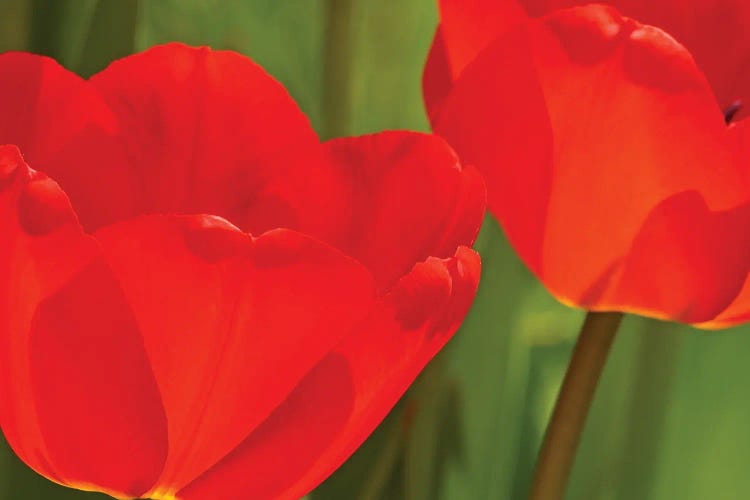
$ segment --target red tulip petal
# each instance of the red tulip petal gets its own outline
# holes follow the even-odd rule
[[[701,70],[707,77],[721,109],[725,110],[737,102],[746,104],[740,112],[743,116],[750,100],[750,87],[747,83],[750,76],[750,31],[746,29],[750,22],[750,4],[744,0],[692,0],[687,2],[642,0],[604,0],[598,3],[613,5],[624,15],[640,22],[660,28],[674,38],[692,54]],[[540,17],[560,9],[591,4],[586,0],[440,0],[441,27],[445,35],[446,49],[455,77],[496,37],[530,16]]]
[[[168,418],[170,448],[167,463],[153,495],[173,493],[232,450],[281,403],[308,371],[366,314],[375,296],[371,274],[360,264],[325,245],[300,234],[285,230],[272,231],[254,239],[219,218],[207,216],[175,217],[151,216],[103,228],[96,235],[134,310],[157,379]]]
[[[425,66],[422,78],[423,97],[425,105],[430,121],[434,123],[437,119],[443,102],[450,93],[454,80],[451,70],[444,38],[441,27],[437,27]]]
[[[91,83],[100,91],[116,114],[130,159],[146,190],[146,201],[149,213],[211,213],[241,224],[244,213],[267,182],[274,177],[283,175],[296,159],[315,152],[319,147],[318,140],[307,119],[281,85],[249,59],[233,52],[188,47],[180,44],[170,44],[150,49],[142,53],[119,60],[91,79]],[[242,225],[243,229],[260,235],[259,228]]]
[[[274,413],[232,453],[180,493],[185,500],[209,498],[299,498],[321,482],[356,449],[380,422],[425,365],[449,339],[467,312],[477,289],[480,267],[479,255],[462,246],[453,258],[442,260],[432,258],[418,265],[387,294],[373,310],[368,320],[352,331],[335,351],[321,362]]]
[[[487,201],[490,211],[502,221],[510,241],[532,270],[539,271],[547,208],[545,201],[549,196],[551,180],[552,137],[543,93],[530,55],[531,51],[525,31],[518,29],[495,41],[480,58],[467,68],[451,92],[433,126],[436,133],[445,137],[458,152],[464,162],[477,166],[484,176],[488,191]]]
[[[651,213],[633,242],[631,250],[618,270],[618,275],[609,277],[612,283],[611,292],[597,298],[593,292],[581,305],[589,301],[595,310],[619,309],[621,304],[628,304],[628,311],[685,322],[701,322],[714,318],[737,294],[742,286],[750,264],[750,203],[736,209],[720,212],[710,212],[698,192],[691,191],[674,195],[661,203]]]
[[[141,496],[158,477],[166,455],[166,424],[163,408],[143,347],[140,333],[120,289],[99,257],[96,242],[83,234],[64,192],[49,178],[27,168],[15,146],[1,146],[0,155],[0,225],[0,282],[6,286],[0,289],[0,401],[0,422],[7,440],[22,460],[48,478],[79,488],[92,488],[120,495]]]
[[[155,379],[147,358],[138,326],[118,284],[104,262],[100,260],[93,262],[40,304],[32,322],[30,337],[31,374],[39,423],[51,462],[67,485],[140,498],[152,486],[162,470],[167,454],[167,423]]]
[[[703,328],[723,328],[746,323],[750,318],[750,277],[746,277],[742,288],[730,305],[718,315],[710,321],[696,325]],[[746,162],[750,155],[750,119],[747,118],[730,126],[729,131],[735,141],[739,159]],[[750,176],[750,170],[745,173]]]
[[[96,90],[78,76],[64,69],[51,59],[26,53],[5,53],[0,56],[0,142],[18,145],[32,165],[57,180],[69,196],[84,227],[92,229],[112,221],[131,216],[140,210],[140,192],[116,136],[119,132],[115,118]]]
[[[750,31],[746,30],[750,22],[750,3],[744,0],[692,0],[688,2],[640,0],[612,0],[603,3],[612,3],[622,14],[644,23],[658,27],[673,37],[691,53],[701,71],[705,74],[714,92],[720,108],[724,111],[737,101],[750,105]],[[525,4],[531,15],[542,15],[554,9],[589,3],[584,0],[520,0]],[[745,114],[743,108],[738,116]]]
[[[386,132],[378,134],[353,138],[336,139],[325,144],[343,182],[343,191],[347,194],[346,205],[353,216],[351,227],[335,243],[347,253],[356,257],[373,271],[381,288],[388,287],[415,265],[430,256],[447,257],[454,254],[458,246],[472,244],[480,227],[484,211],[485,200],[484,183],[473,167],[462,167],[454,153],[442,139],[432,135],[408,132]]]
[[[703,77],[685,50],[659,30],[623,18],[612,9],[597,5],[563,11],[505,35],[487,49],[456,83],[455,95],[448,100],[436,128],[454,145],[463,158],[487,174],[490,204],[522,257],[560,299],[578,304],[602,275],[627,256],[634,239],[654,207],[672,195],[685,191],[697,191],[712,212],[730,209],[744,202],[748,188],[731,152],[731,138]],[[541,140],[530,156],[525,150],[510,146],[505,154],[492,142],[499,120],[514,124],[516,137],[529,136]],[[488,87],[486,81],[503,85],[503,75],[512,74],[514,98],[498,98],[509,85]],[[501,197],[515,192],[527,198],[522,209],[507,204]],[[546,105],[550,121],[542,121],[539,107]],[[535,119],[531,119],[516,102],[525,102]],[[528,47],[528,51],[504,51],[503,46]],[[661,311],[669,316],[683,311]],[[620,307],[638,307],[624,302]],[[552,134],[544,138],[550,125]],[[540,105],[539,87],[544,99]]]
[[[524,8],[518,0],[439,0],[440,18],[440,27],[443,34],[449,63],[454,78],[458,77],[467,65],[473,61],[475,57],[499,35],[527,19],[527,14]]]

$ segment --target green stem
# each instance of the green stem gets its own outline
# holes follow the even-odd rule
[[[530,496],[531,500],[559,500],[563,498],[565,490],[589,409],[609,352],[623,315],[619,313],[604,313],[590,312],[585,319],[557,400],[539,455]]]
[[[329,139],[342,136],[349,133],[351,105],[351,80],[353,57],[352,43],[353,27],[352,18],[353,0],[326,0],[326,14],[323,87],[323,129],[321,134],[324,139]]]

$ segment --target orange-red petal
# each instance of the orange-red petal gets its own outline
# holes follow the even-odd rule
[[[660,28],[674,38],[690,52],[707,78],[714,92],[718,107],[724,110],[737,101],[745,104],[739,116],[743,116],[750,101],[750,88],[747,84],[750,77],[750,32],[745,28],[750,22],[750,4],[744,0],[697,0],[683,1],[623,0],[603,0],[597,3],[611,5],[623,14],[640,22]],[[492,40],[517,24],[525,22],[531,17],[541,17],[558,10],[593,3],[582,0],[440,0],[440,21],[449,61],[455,78]]]
[[[646,220],[632,244],[632,248],[623,261],[612,267],[615,275],[602,277],[601,283],[610,282],[609,291],[597,296],[596,286],[589,290],[581,305],[595,309],[623,309],[621,304],[627,304],[625,311],[693,323],[706,321],[716,317],[738,293],[750,268],[750,202],[734,209],[722,211],[710,211],[699,194],[693,190],[676,194],[657,205]]]
[[[474,164],[486,175],[490,208],[498,216],[516,249],[552,292],[565,301],[594,308],[602,305],[591,301],[590,288],[602,288],[601,276],[616,276],[616,268],[628,257],[639,232],[654,208],[669,197],[685,191],[696,191],[712,212],[728,211],[744,203],[747,195],[747,183],[733,153],[732,139],[714,102],[710,87],[686,50],[662,31],[624,18],[612,8],[593,6],[557,11],[548,17],[514,28],[494,42],[462,73],[435,124],[436,131],[445,136],[466,162]],[[733,265],[716,252],[711,265],[692,269],[691,283],[715,282],[706,275],[717,267]],[[650,298],[644,295],[634,303],[632,298],[621,297],[622,303],[606,305],[618,308],[638,308]],[[505,135],[492,133],[499,128],[509,130],[525,147],[503,141],[501,148],[495,143]],[[683,311],[655,304],[659,316],[680,317]],[[724,294],[725,289],[709,288],[695,293],[695,301],[707,294]],[[744,272],[726,267],[723,272]],[[603,288],[615,284],[609,279]],[[652,259],[664,258],[654,252]]]
[[[750,276],[746,276],[742,288],[728,307],[722,311],[719,315],[709,321],[703,323],[697,326],[705,328],[722,328],[741,324],[750,320]],[[729,132],[733,139],[735,144],[738,161],[746,164],[750,159],[750,121],[747,118],[729,126]],[[745,175],[750,176],[750,170],[745,170]],[[739,237],[747,233],[747,229],[746,231]]]

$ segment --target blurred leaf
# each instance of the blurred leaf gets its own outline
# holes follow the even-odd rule
[[[535,282],[523,265],[517,259],[494,219],[487,216],[475,248],[482,254],[483,268],[479,290],[471,311],[460,330],[440,357],[447,360],[452,378],[456,379],[462,403],[461,435],[463,439],[460,458],[446,467],[440,490],[439,498],[493,499],[510,497],[520,441],[523,417],[523,396],[527,387],[529,368],[529,346],[519,328],[520,315],[529,290],[533,289]]]
[[[351,129],[350,134],[370,133],[386,129],[406,128],[416,130],[428,130],[421,94],[421,73],[437,22],[436,2],[432,0],[354,0],[354,49]]]
[[[91,19],[97,4],[98,0],[30,0],[30,12],[31,16],[28,49],[32,52],[49,56],[55,59],[67,68],[75,69],[88,34]]]
[[[750,460],[750,400],[747,395],[748,363],[750,356],[750,326],[724,332],[701,332],[684,327],[677,333],[682,336],[682,352],[679,358],[672,392],[663,396],[667,398],[667,415],[660,424],[659,441],[659,455],[652,474],[648,479],[654,483],[648,499],[677,498],[688,500],[728,500],[746,498],[750,487],[748,468]]]
[[[447,375],[443,366],[446,358],[438,358],[424,370],[419,379],[409,391],[408,403],[411,416],[406,437],[404,460],[404,498],[412,500],[425,500],[436,498],[444,471],[449,461],[460,459],[462,442],[461,429],[461,401],[456,382]]]
[[[90,19],[88,33],[81,49],[77,51],[78,57],[72,66],[80,76],[88,77],[103,69],[112,61],[121,58],[134,52],[136,24],[139,0],[98,0],[96,4]]]
[[[29,28],[30,6],[28,0],[3,0],[0,9],[0,52],[15,50],[26,50],[27,46],[28,32]]]
[[[619,458],[616,463],[617,469],[612,474],[617,483],[617,498],[647,498],[652,494],[660,461],[661,445],[661,438],[664,434],[667,417],[677,374],[678,363],[683,352],[683,345],[686,337],[678,325],[643,319],[631,369],[635,370],[628,407],[623,414],[625,422],[623,440],[620,447]]]
[[[324,31],[324,2],[305,0],[141,0],[136,45],[139,51],[155,44],[178,41],[193,45],[207,45],[213,48],[235,50],[251,57],[273,76],[281,81],[309,118],[316,130],[320,131],[321,119],[322,46]]]
[[[340,499],[377,500],[384,498],[395,499],[400,498],[404,487],[397,472],[402,466],[403,459],[404,431],[405,418],[408,414],[403,399],[373,433],[364,445],[357,450],[334,474],[309,495],[312,500],[336,500]]]

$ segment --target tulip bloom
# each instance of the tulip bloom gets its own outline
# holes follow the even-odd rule
[[[748,183],[748,107],[750,100],[750,3],[743,0],[615,0],[599,6],[573,0],[441,0],[441,19],[424,73],[424,97],[435,132],[447,138],[465,162],[478,166],[487,183],[489,208],[500,221],[510,241],[526,264],[559,300],[587,309],[624,311],[717,327],[750,319],[750,285],[744,285],[750,263],[750,187]]]
[[[392,132],[320,143],[308,122],[281,85],[251,61],[235,53],[172,44],[120,60],[86,82],[45,57],[19,53],[0,55],[0,143],[14,144],[0,147],[0,423],[8,442],[22,460],[43,475],[62,484],[124,498],[190,499],[295,498],[305,494],[339,466],[363,441],[461,322],[474,297],[480,268],[479,257],[470,249],[484,211],[484,185],[475,170],[462,167],[442,139],[422,133]]]

